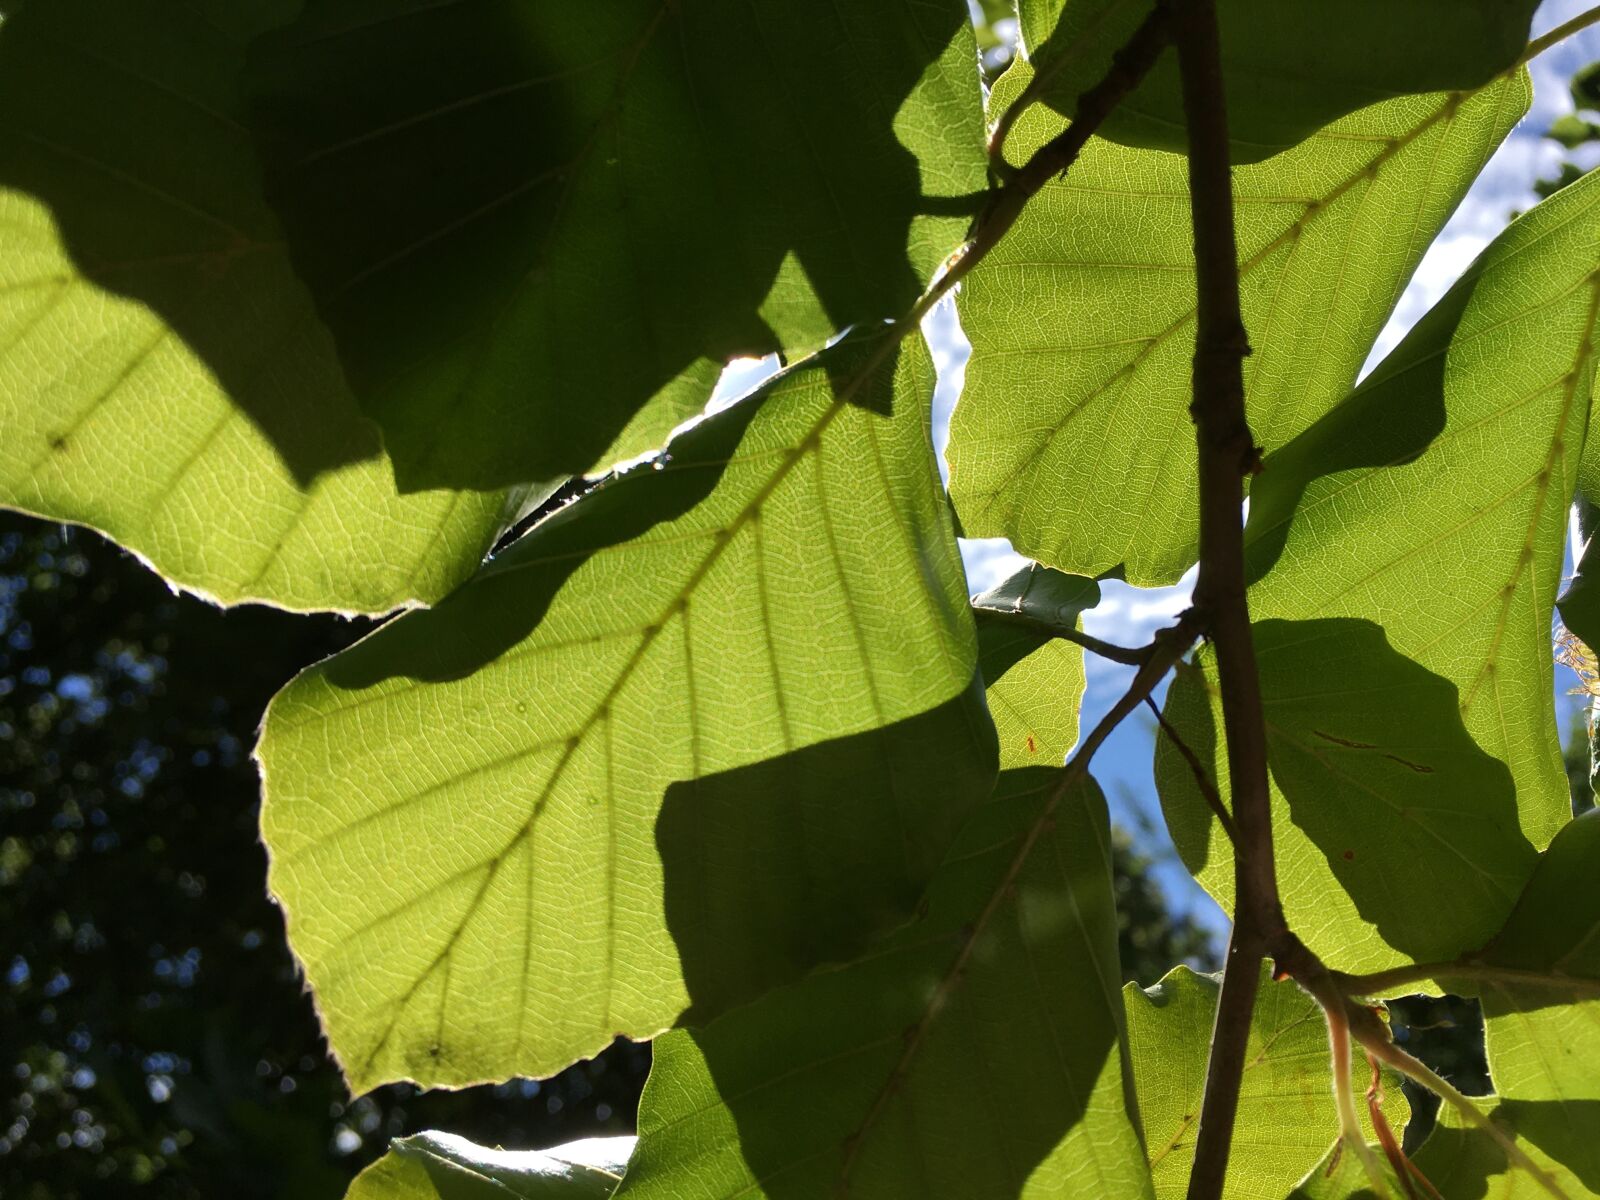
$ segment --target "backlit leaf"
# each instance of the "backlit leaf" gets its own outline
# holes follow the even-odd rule
[[[1479,747],[1511,768],[1522,835],[1537,848],[1545,846],[1571,813],[1552,709],[1551,619],[1562,570],[1568,511],[1590,413],[1596,314],[1600,311],[1600,178],[1592,175],[1558,193],[1515,221],[1348,400],[1268,460],[1252,492],[1247,537],[1253,615],[1297,620],[1341,616],[1377,621],[1394,650],[1456,685],[1466,730]]]
[[[1369,972],[1402,962],[1446,960],[1483,944],[1504,922],[1536,862],[1536,852],[1521,832],[1510,772],[1473,742],[1461,723],[1456,687],[1397,653],[1371,621],[1332,619],[1307,621],[1259,620],[1253,625],[1266,721],[1277,862],[1286,915],[1299,936],[1338,969]],[[1157,774],[1163,808],[1183,860],[1221,903],[1232,904],[1234,862],[1231,844],[1195,784],[1190,767],[1164,738],[1157,746]],[[1216,751],[1221,715],[1209,653],[1201,653],[1202,668],[1186,670],[1168,694],[1167,714],[1228,796],[1227,758]]]
[[[1254,163],[1289,148],[1335,120],[1365,106],[1405,94],[1477,88],[1516,62],[1527,40],[1536,0],[1337,0],[1331,3],[1287,3],[1282,0],[1221,0],[1217,5],[1233,162]],[[1150,0],[1019,0],[1022,34],[1029,60],[1043,80],[1039,97],[1070,118],[1079,94],[1103,76],[1112,55],[1151,9]],[[1186,147],[1181,90],[1175,54],[1168,54],[1102,126],[1101,135],[1125,144],[1180,152]]]
[[[1123,562],[1130,583],[1173,583],[1195,560],[1197,526],[1194,432],[1188,413],[1195,293],[1185,162],[1180,157],[1093,141],[1065,178],[1044,188],[1002,244],[971,272],[959,295],[960,320],[974,347],[950,433],[951,492],[967,536],[1008,536],[1019,552],[1062,569],[1096,577]],[[1345,396],[1415,265],[1480,168],[1530,101],[1527,80],[1518,74],[1469,97],[1434,95],[1396,99],[1355,113],[1278,158],[1234,171],[1244,317],[1254,350],[1244,368],[1252,430],[1268,451],[1282,446]],[[1013,154],[1025,155],[1060,129],[1060,119],[1038,108],[1013,133]],[[1000,111],[1027,75],[1016,67],[996,90],[993,108]]]
[[[548,518],[435,610],[404,617],[295,681],[272,702],[260,746],[271,879],[339,1059],[357,1092],[405,1076],[436,1085],[552,1072],[623,1034],[653,1036],[692,1006],[698,1020],[862,945],[875,929],[908,916],[964,814],[991,791],[994,737],[975,689],[975,642],[962,573],[928,440],[931,363],[919,342],[896,357],[890,337],[874,332],[844,341],[674,440],[662,461],[626,472]]]
[[[1255,1009],[1241,1079],[1241,1091],[1224,1198],[1282,1197],[1305,1175],[1339,1133],[1332,1088],[1328,1036],[1320,1009],[1296,984],[1263,978]],[[1219,988],[1219,979],[1179,966],[1149,990],[1130,983],[1124,989],[1133,1069],[1157,1198],[1184,1197],[1193,1160]],[[1404,1126],[1407,1108],[1395,1082],[1384,1089],[1384,1113],[1397,1133]],[[1360,1054],[1356,1077],[1365,1080],[1370,1072]]]
[[[718,364],[735,355],[811,351],[848,324],[897,317],[963,236],[985,186],[974,43],[962,0],[874,3],[619,0],[576,5],[508,0],[418,5],[415,0],[321,0],[256,49],[251,68],[252,116],[267,167],[267,191],[288,229],[291,255],[316,296],[364,409],[381,423],[403,490],[439,486],[485,488],[590,469],[659,446],[667,430],[702,407]]]
[[[1095,581],[1030,564],[1014,576],[973,599],[978,638],[980,671],[985,680],[988,704],[998,732],[1002,768],[1061,765],[1078,739],[1078,715],[1085,684],[1083,650],[1058,636],[1053,630],[1077,628],[1079,615],[1099,603],[1100,589]]]
[[[151,0],[53,0],[7,17],[0,27],[0,487],[0,504],[93,526],[135,551],[175,583],[226,603],[261,600],[289,608],[381,611],[439,598],[477,566],[511,500],[502,492],[396,494],[392,468],[348,388],[332,341],[289,262],[282,230],[263,199],[238,80],[249,39],[287,17],[284,4],[257,0],[177,4]]]
[[[1490,968],[1507,968],[1506,976],[1442,981],[1453,989],[1476,992],[1485,1015],[1485,1047],[1498,1098],[1494,1119],[1561,1180],[1574,1198],[1600,1195],[1600,1075],[1593,1066],[1600,1055],[1600,895],[1594,879],[1600,863],[1600,812],[1592,811],[1564,826],[1541,859],[1506,924],[1490,944],[1469,959]],[[1504,1176],[1494,1181],[1495,1195],[1532,1195],[1534,1182],[1524,1171],[1507,1171],[1504,1156],[1481,1132],[1440,1130],[1440,1161],[1463,1163],[1445,1169],[1475,1176]]]
[[[1149,1197],[1149,1177],[1127,1103],[1106,804],[1092,781],[1069,790],[1035,843],[1030,833],[1061,771],[1034,768],[1002,774],[999,798],[972,818],[930,888],[923,918],[850,966],[823,971],[697,1030],[678,1030],[659,1040],[640,1115],[640,1144],[620,1195],[633,1200],[720,1200],[730,1196],[793,1200],[839,1195],[886,1200],[1011,1200],[1050,1197]]]

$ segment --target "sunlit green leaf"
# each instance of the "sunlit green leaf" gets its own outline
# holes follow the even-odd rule
[[[580,5],[503,0],[419,5],[415,0],[322,0],[257,48],[252,64],[252,115],[267,166],[267,190],[288,229],[292,257],[316,296],[363,407],[381,423],[402,487],[490,487],[578,471],[658,446],[669,428],[701,408],[718,364],[733,355],[811,351],[847,324],[899,316],[962,237],[985,187],[974,42],[963,0],[875,3],[618,0]]]
[[[1300,1180],[1339,1134],[1331,1081],[1329,1041],[1320,1008],[1296,984],[1263,979],[1256,1004],[1244,1065],[1225,1198],[1281,1197]],[[1219,987],[1218,979],[1180,966],[1149,990],[1129,983],[1124,990],[1133,1068],[1156,1197],[1184,1197],[1193,1160]],[[1396,1131],[1404,1127],[1406,1105],[1393,1081],[1384,1092],[1384,1114]]]
[[[395,1140],[388,1154],[361,1173],[346,1193],[346,1200],[604,1200],[615,1192],[634,1145],[634,1137],[594,1138],[540,1151],[507,1151],[479,1146],[450,1133],[427,1132]]]
[[[1128,1112],[1105,800],[1090,781],[1064,795],[1049,825],[1035,828],[1061,772],[1036,768],[1003,773],[999,799],[972,818],[929,890],[923,918],[847,968],[825,970],[697,1030],[674,1032],[659,1040],[640,1115],[640,1144],[620,1195],[641,1200],[710,1200],[733,1196],[793,1200],[845,1194],[882,1200],[1009,1200],[1075,1196],[1137,1199],[1151,1195],[1142,1149]]]
[[[1303,621],[1260,620],[1253,625],[1267,730],[1277,863],[1287,917],[1300,937],[1339,969],[1368,972],[1401,962],[1445,960],[1480,946],[1501,927],[1536,862],[1536,852],[1520,831],[1510,771],[1478,747],[1462,726],[1456,686],[1398,654],[1372,622],[1344,619]],[[1157,745],[1158,785],[1170,829],[1185,863],[1220,902],[1231,905],[1234,865],[1231,845],[1196,784],[1189,765],[1164,738]],[[1167,715],[1228,797],[1227,757],[1217,752],[1221,714],[1209,654],[1201,655],[1202,669],[1187,670],[1168,694]]]
[[[1285,3],[1281,0],[1222,0],[1217,4],[1233,161],[1250,163],[1275,155],[1356,109],[1403,94],[1476,88],[1516,62],[1527,40],[1536,0],[1337,0],[1331,3]],[[1042,81],[1039,97],[1070,118],[1078,96],[1106,72],[1111,56],[1152,8],[1151,0],[1019,0],[1023,40]],[[1103,136],[1129,145],[1182,151],[1186,144],[1181,90],[1175,55],[1169,53],[1101,128]]]
[[[1551,618],[1562,569],[1567,513],[1589,417],[1594,366],[1592,349],[1600,290],[1600,177],[1591,176],[1525,213],[1490,246],[1462,279],[1348,400],[1283,450],[1269,457],[1252,493],[1247,536],[1254,615],[1299,620],[1347,615],[1377,621],[1393,649],[1455,685],[1467,731],[1481,749],[1511,767],[1522,835],[1542,848],[1571,814],[1552,706]]]
[[[1134,584],[1171,583],[1195,560],[1197,529],[1194,435],[1188,412],[1195,292],[1185,163],[1180,157],[1092,142],[1065,178],[1044,188],[1005,240],[967,278],[959,299],[961,320],[974,348],[950,434],[951,493],[968,536],[1007,535],[1020,552],[1062,569],[1094,576],[1122,563]],[[1436,95],[1396,99],[1354,114],[1271,161],[1234,171],[1244,316],[1254,350],[1244,366],[1252,431],[1268,451],[1280,447],[1345,396],[1413,268],[1482,165],[1529,103],[1528,81],[1519,74],[1472,96]],[[1026,154],[1060,129],[1060,119],[1038,108],[1013,132],[1013,154]],[[1002,109],[1027,75],[1015,68],[997,89],[992,107]]]
[[[1096,581],[1030,564],[1015,575],[973,600],[978,636],[980,673],[984,676],[988,703],[999,737],[1002,768],[1060,765],[1077,740],[1079,708],[1085,685],[1083,650],[1057,635],[1058,629],[1077,629],[1079,615],[1099,603],[1100,589]]]
[[[402,618],[298,679],[272,703],[260,745],[271,878],[339,1060],[357,1091],[403,1076],[434,1084],[549,1073],[624,1034],[652,1036],[691,1006],[700,1018],[859,947],[876,927],[907,917],[965,812],[990,793],[994,737],[974,687],[975,639],[958,557],[928,440],[931,364],[919,341],[895,360],[893,340],[876,333],[844,341],[674,440],[661,462],[630,470],[550,517],[436,609]]]
[[[224,602],[263,600],[289,608],[376,611],[437,599],[478,565],[509,501],[503,493],[426,492],[399,498],[375,429],[359,414],[329,337],[288,260],[282,230],[264,201],[238,81],[249,39],[287,16],[283,3],[53,0],[7,18],[0,28],[0,462],[0,504],[93,526],[134,550],[174,582]]]

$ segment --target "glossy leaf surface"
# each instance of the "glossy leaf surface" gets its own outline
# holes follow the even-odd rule
[[[362,1172],[346,1194],[348,1200],[604,1200],[615,1192],[634,1145],[634,1137],[593,1138],[541,1151],[508,1151],[479,1146],[449,1133],[428,1132],[394,1140],[388,1155]]]

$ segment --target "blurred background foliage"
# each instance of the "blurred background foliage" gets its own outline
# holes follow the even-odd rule
[[[1545,136],[1563,147],[1568,153],[1560,163],[1555,176],[1536,180],[1532,189],[1543,199],[1585,175],[1586,168],[1573,161],[1572,154],[1584,147],[1600,143],[1600,81],[1600,61],[1588,65],[1575,72],[1569,88],[1575,111],[1558,116],[1545,132]]]

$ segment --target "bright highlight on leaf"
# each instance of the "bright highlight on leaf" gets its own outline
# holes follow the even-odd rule
[[[605,1200],[615,1192],[636,1142],[632,1137],[593,1138],[544,1151],[510,1152],[475,1145],[453,1134],[429,1132],[395,1140],[389,1153],[359,1176],[347,1194],[348,1200]]]

